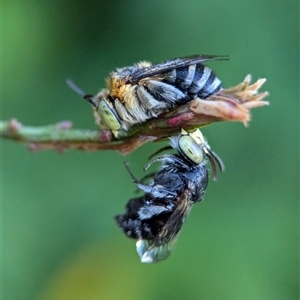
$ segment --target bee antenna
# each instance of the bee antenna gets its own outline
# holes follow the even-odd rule
[[[96,105],[92,99],[94,96],[90,94],[87,94],[80,88],[70,79],[67,79],[66,82],[69,87],[74,91],[81,96],[91,104],[92,104],[92,106],[96,107]]]
[[[67,79],[66,82],[69,87],[74,91],[81,96],[84,96],[86,93],[75,84],[71,79]]]
[[[216,173],[216,165],[213,157],[209,151],[207,154],[206,154],[209,159],[210,162],[212,167],[213,180],[216,181],[217,178]]]
[[[224,172],[225,170],[225,166],[222,160],[216,153],[209,149],[207,149],[210,154],[217,163],[221,172]]]
[[[91,94],[87,94],[82,97],[94,107],[96,107],[96,105],[94,101],[92,99],[94,96]]]

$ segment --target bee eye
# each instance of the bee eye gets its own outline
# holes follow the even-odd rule
[[[118,130],[121,128],[121,124],[118,118],[114,112],[107,103],[104,99],[101,99],[98,106],[98,112],[100,116],[101,120],[104,124],[106,126],[111,130]]]
[[[200,164],[203,160],[204,159],[204,155],[202,147],[197,144],[197,143],[191,136],[187,135],[183,135],[179,137],[178,143],[179,151],[191,161],[196,164]]]

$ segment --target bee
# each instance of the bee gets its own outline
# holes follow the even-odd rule
[[[222,88],[220,79],[207,67],[201,63],[212,60],[227,60],[228,56],[206,55],[195,55],[193,56],[172,59],[153,65],[149,62],[143,61],[127,67],[117,69],[108,76],[107,81],[107,88],[102,90],[95,96],[88,94],[83,97],[93,105],[96,123],[102,128],[111,130],[116,138],[121,130],[128,130],[133,124],[142,123],[149,119],[158,117],[158,116],[186,103],[198,97],[204,99],[219,92]]]
[[[210,149],[200,130],[190,133],[182,129],[181,134],[175,137],[171,137],[171,147],[179,152],[173,155],[168,154],[159,156],[152,159],[144,168],[145,170],[158,161],[162,163],[160,170],[150,175],[151,179],[150,184],[145,184],[144,179],[139,180],[134,176],[126,163],[125,165],[134,182],[135,182],[140,190],[144,192],[142,196],[129,200],[126,206],[126,212],[115,217],[117,223],[127,236],[136,240],[136,249],[142,263],[147,263],[158,262],[168,257],[176,241],[182,226],[192,207],[192,205],[202,200],[208,184],[208,172],[205,158],[209,156],[212,163],[213,176],[216,177],[216,162],[222,172],[225,168],[220,157]]]

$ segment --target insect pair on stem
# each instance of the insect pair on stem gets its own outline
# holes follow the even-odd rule
[[[117,222],[127,236],[137,240],[136,248],[142,262],[149,263],[159,261],[167,257],[172,249],[181,228],[193,204],[202,200],[208,183],[208,173],[205,164],[205,158],[210,159],[214,180],[216,176],[216,163],[223,172],[224,166],[222,161],[210,148],[199,129],[191,133],[182,129],[179,136],[171,137],[171,146],[163,148],[159,152],[173,148],[179,152],[174,155],[163,155],[152,159],[145,169],[149,168],[154,162],[161,162],[162,166],[160,170],[147,176],[151,178],[150,184],[145,184],[143,178],[140,182],[130,170],[128,164],[125,165],[133,180],[144,195],[130,200],[127,204],[125,213],[116,217]],[[210,69],[201,64],[205,61],[215,59],[225,59],[226,57],[216,56],[198,55],[189,57],[176,59],[153,65],[146,62],[141,62],[130,67],[126,67],[111,73],[107,81],[108,88],[101,91],[94,97],[90,94],[83,97],[93,105],[96,123],[102,128],[111,130],[117,138],[119,130],[128,130],[133,124],[142,123],[151,118],[155,118],[198,97],[204,99],[218,92],[221,88],[221,82]]]
[[[160,151],[174,148],[178,153],[174,155],[169,154],[153,158],[144,169],[148,169],[154,162],[161,162],[162,166],[160,170],[147,176],[151,178],[150,184],[137,180],[129,168],[128,164],[125,165],[133,180],[144,195],[130,200],[127,204],[125,214],[116,216],[116,221],[127,236],[137,240],[136,248],[142,262],[150,263],[162,260],[168,256],[177,238],[179,232],[193,204],[202,200],[208,183],[208,173],[205,163],[206,156],[211,161],[214,180],[216,176],[216,162],[223,172],[224,166],[221,160],[210,148],[199,129],[192,133],[190,133],[182,129],[179,136],[171,137],[171,146],[165,147]],[[210,69],[202,65],[203,61],[227,58],[222,56],[197,55],[172,60],[153,65],[147,62],[141,62],[129,67],[125,67],[112,72],[107,80],[107,88],[99,92],[96,96],[88,95],[83,95],[92,105],[96,122],[102,129],[110,129],[117,138],[120,130],[128,130],[133,124],[142,123],[151,118],[155,118],[198,97],[204,99],[213,94],[217,93],[221,88],[221,82]],[[72,88],[80,94],[85,94],[70,82]]]
[[[249,117],[248,110],[254,107],[266,105],[269,103],[261,101],[268,93],[256,94],[260,86],[264,83],[266,79],[260,79],[254,84],[250,86],[250,76],[246,77],[243,83],[227,90],[223,90],[220,79],[207,67],[201,63],[211,60],[227,60],[228,56],[200,55],[196,55],[188,57],[178,58],[152,65],[148,62],[140,62],[131,66],[118,69],[110,74],[107,80],[107,88],[103,89],[95,96],[85,93],[69,81],[69,85],[86,99],[92,105],[96,123],[102,129],[110,130],[116,139],[120,138],[122,132],[127,132],[133,125],[144,124],[147,120],[156,118],[196,99],[201,100],[189,108],[197,113],[215,117],[215,120],[237,120],[247,124]],[[147,169],[156,162],[163,164],[159,170],[146,176],[141,180],[136,179],[130,169],[128,164],[125,164],[127,170],[143,195],[129,200],[124,214],[116,216],[117,223],[127,236],[136,240],[136,248],[142,262],[149,263],[159,261],[167,257],[172,249],[184,222],[191,209],[192,205],[202,200],[208,183],[208,173],[205,161],[210,160],[213,178],[215,181],[217,165],[224,172],[224,165],[221,159],[210,148],[199,129],[191,132],[182,129],[179,135],[170,137],[171,145],[158,151],[153,156],[164,150],[174,149],[178,151],[175,155],[167,154],[153,158],[144,168]],[[145,183],[147,179],[151,179],[149,183]]]

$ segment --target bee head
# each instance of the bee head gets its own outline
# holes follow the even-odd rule
[[[201,132],[197,130],[191,134],[183,129],[182,128],[181,133],[177,138],[177,140],[176,144],[178,145],[171,144],[178,150],[180,154],[184,156],[187,160],[196,165],[198,165],[203,162],[205,155],[204,151],[205,145],[205,141]]]
[[[100,117],[101,123],[108,129],[115,131],[119,130],[121,127],[121,123],[118,116],[117,115],[114,110],[111,103],[108,98],[102,97],[104,98],[100,98],[100,100],[97,106],[97,111]]]
[[[171,144],[174,148],[178,150],[180,154],[186,158],[190,163],[197,165],[201,164],[206,156],[209,160],[212,167],[213,179],[216,180],[216,162],[222,172],[226,169],[221,158],[214,152],[210,148],[210,147],[199,129],[195,130],[196,131],[190,133],[181,128],[181,134],[177,137],[171,139]]]
[[[103,129],[108,129],[114,131],[118,131],[121,127],[121,123],[118,116],[114,111],[112,103],[109,98],[109,91],[106,89],[102,89],[95,97],[91,94],[88,94],[84,95],[84,99],[90,103],[92,105],[96,124]]]

